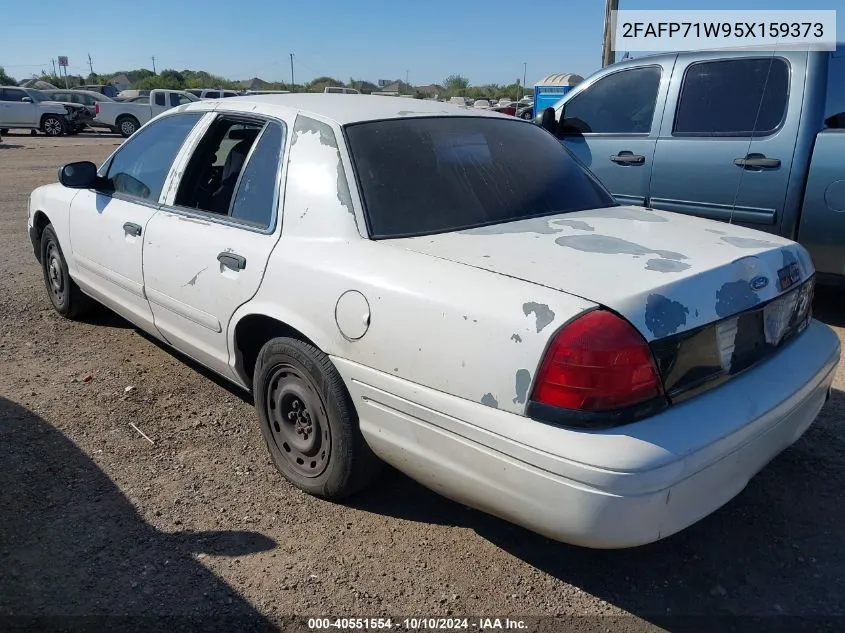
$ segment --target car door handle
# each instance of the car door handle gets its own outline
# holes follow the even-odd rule
[[[772,158],[768,158],[761,154],[749,154],[744,158],[738,158],[734,160],[734,165],[745,168],[775,168],[780,167],[781,163],[780,159]]]
[[[128,222],[123,224],[123,228],[126,233],[133,236],[140,236],[142,231],[142,227],[137,224]]]
[[[246,259],[243,257],[234,253],[228,252],[222,252],[218,254],[217,258],[221,265],[233,270],[237,271],[245,269],[246,265]]]
[[[616,155],[610,156],[610,160],[618,164],[631,165],[645,164],[645,156],[641,155],[636,155],[629,151],[621,151]]]

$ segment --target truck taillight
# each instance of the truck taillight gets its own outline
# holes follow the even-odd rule
[[[630,323],[609,311],[596,310],[576,319],[558,333],[549,348],[539,370],[531,400],[539,404],[575,411],[590,412],[606,412],[634,406],[662,396],[663,388],[653,356],[645,340]]]
[[[95,102],[94,112],[95,110],[95,115],[99,115],[100,111],[100,107],[98,101],[96,104]]]

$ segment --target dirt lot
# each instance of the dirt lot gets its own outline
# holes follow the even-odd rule
[[[0,616],[121,614],[186,617],[144,621],[153,630],[202,621],[205,629],[266,628],[288,614],[334,616],[573,616],[559,624],[575,630],[727,630],[730,623],[748,631],[752,621],[713,620],[703,616],[841,616],[841,621],[768,617],[756,622],[768,629],[845,629],[845,561],[842,524],[845,520],[845,393],[845,372],[841,368],[836,391],[814,428],[759,475],[736,500],[685,532],[653,545],[629,551],[589,551],[558,544],[443,499],[391,470],[373,489],[342,506],[308,497],[283,481],[269,461],[249,400],[155,343],[109,312],[87,323],[64,322],[51,309],[25,230],[26,203],[33,187],[55,181],[58,165],[80,159],[103,160],[121,140],[110,136],[51,139],[12,134],[0,146],[0,250],[5,269],[0,277],[0,592]],[[816,304],[817,315],[833,325],[845,324],[845,308],[828,292]],[[154,441],[152,445],[128,425],[132,422]]]

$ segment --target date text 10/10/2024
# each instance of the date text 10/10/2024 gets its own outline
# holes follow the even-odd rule
[[[391,629],[406,630],[474,630],[478,631],[499,630],[527,630],[527,625],[523,620],[507,618],[436,618],[412,617],[399,619],[387,618],[308,618],[307,625],[309,630],[387,630]]]

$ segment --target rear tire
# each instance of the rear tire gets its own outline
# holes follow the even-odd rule
[[[116,122],[118,132],[120,133],[122,137],[127,138],[134,134],[140,126],[139,122],[134,116],[126,115],[119,118]]]
[[[310,344],[292,338],[273,338],[264,345],[257,359],[253,381],[254,400],[264,438],[275,465],[285,478],[301,490],[322,498],[337,500],[357,492],[371,482],[380,470],[381,463],[368,446],[360,431],[355,407],[339,373],[325,354]]]
[[[43,231],[40,244],[41,250],[41,259],[45,285],[51,302],[56,312],[69,319],[75,320],[89,312],[94,304],[94,300],[84,294],[69,275],[67,264],[52,225],[47,225]]]

